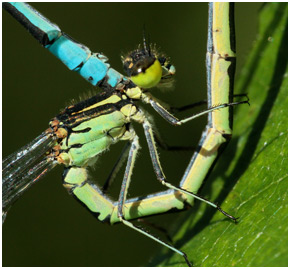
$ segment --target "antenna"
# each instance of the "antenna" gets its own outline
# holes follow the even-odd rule
[[[147,42],[146,39],[146,31],[145,22],[143,25],[143,45],[145,52],[147,52],[150,57],[151,53],[150,44],[150,39],[148,33],[147,36]]]

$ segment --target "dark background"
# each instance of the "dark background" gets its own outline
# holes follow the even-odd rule
[[[180,106],[206,98],[205,63],[207,24],[207,3],[101,3],[83,4],[35,3],[32,5],[52,21],[59,25],[62,30],[80,42],[86,45],[94,52],[102,52],[107,56],[112,67],[122,72],[120,53],[134,49],[142,40],[142,31],[144,22],[152,42],[157,44],[171,59],[177,70],[175,87],[173,91],[162,92],[154,89],[154,95],[164,101],[176,106]],[[151,240],[121,225],[110,226],[100,223],[72,198],[61,185],[62,168],[58,167],[34,186],[17,201],[9,212],[3,228],[3,266],[138,266],[145,265],[151,257],[157,254],[160,246]],[[3,10],[3,83],[3,113],[2,156],[6,157],[30,141],[48,127],[48,121],[73,99],[93,88],[88,82],[68,69],[35,41],[7,12]],[[238,68],[237,75],[251,46],[257,30],[257,16],[260,4],[236,4],[236,23]],[[171,126],[146,106],[146,110],[154,116],[155,124],[165,141],[172,145],[195,146],[206,123],[206,116],[178,128]],[[142,128],[135,126],[140,138],[142,153],[138,157],[129,193],[130,197],[151,193],[162,189],[155,178],[145,142]],[[178,183],[193,152],[168,152],[160,150],[161,163],[169,181]],[[102,156],[96,166],[94,176],[101,184],[109,173],[123,146],[122,142],[114,146]],[[182,212],[168,216],[149,218],[169,229],[171,222]],[[122,176],[120,172],[112,193],[113,198],[117,196]],[[193,112],[177,115],[181,118]]]

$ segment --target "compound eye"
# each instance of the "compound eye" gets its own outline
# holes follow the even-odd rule
[[[133,70],[134,70],[132,73],[138,74],[143,72],[144,74],[146,70],[146,65],[145,67],[144,63],[139,63],[139,62],[134,66]]]
[[[147,59],[136,64],[133,69],[130,78],[133,82],[135,84],[139,87],[144,88],[151,88],[155,86],[160,82],[162,75],[162,67],[159,61],[155,58],[150,58],[152,59]]]

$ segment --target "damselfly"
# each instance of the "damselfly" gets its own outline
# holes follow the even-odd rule
[[[147,135],[147,140],[149,143],[150,150],[151,156],[155,163],[155,170],[158,175],[162,177],[161,171],[158,167],[158,160],[156,163],[157,154],[155,154],[155,150],[153,146],[155,144],[151,141],[153,141],[153,137],[150,128],[150,124],[142,114],[143,113],[139,114],[135,112],[132,115],[131,112],[133,107],[131,106],[128,110],[125,106],[125,105],[129,105],[129,103],[127,104],[125,100],[127,99],[126,96],[130,98],[130,96],[135,98],[140,95],[140,91],[134,92],[133,96],[131,92],[132,87],[126,88],[126,86],[122,87],[124,88],[117,88],[120,90],[125,91],[123,92],[127,94],[125,95],[115,95],[115,97],[119,100],[118,102],[122,100],[126,104],[121,106],[121,108],[125,108],[126,111],[125,114],[130,118],[134,115],[136,114],[136,120],[142,122]],[[62,148],[60,149],[63,151],[67,151],[69,145],[68,140],[66,137],[70,137],[69,136],[65,129],[67,129],[61,127],[62,122],[66,120],[66,119],[61,116],[51,123],[51,128],[54,129],[54,132],[57,131],[57,134],[58,138],[56,139],[62,139],[62,138],[67,139],[64,141],[59,144]],[[82,160],[78,163],[71,162],[69,159],[71,158],[67,156],[68,155],[63,156],[53,153],[52,156],[53,159],[58,161],[59,162],[64,162],[69,168],[67,176],[70,178],[70,174],[72,171],[76,171],[79,173],[78,171],[83,172],[84,172],[84,169],[80,169],[76,167],[82,167],[87,161],[83,162]],[[132,139],[133,143],[133,146],[131,147],[131,151],[133,155],[133,159],[135,150],[134,147],[134,143],[137,143],[136,137],[131,129],[127,129],[121,130],[121,127],[123,128],[125,123],[128,121],[121,120],[121,125],[116,126],[119,130],[117,130],[118,134],[115,133],[116,129],[114,126],[114,128],[110,128],[105,132],[107,133],[113,129],[113,133],[109,133],[109,136],[113,138],[118,139],[123,136],[126,132],[126,130],[129,131],[128,134]],[[149,102],[157,111],[163,115],[164,115],[165,111],[152,99],[148,99],[148,97],[144,97],[144,100]],[[99,219],[103,221],[106,217],[111,215],[111,212],[108,216],[106,212],[103,207],[102,210],[96,209],[95,210],[96,213],[99,213],[104,215],[105,217],[102,219],[102,215],[99,215]],[[93,105],[90,103],[89,105],[82,103],[81,107],[78,107],[78,111],[89,111],[88,106],[89,106]],[[112,221],[113,222],[122,220],[125,224],[130,225],[128,222],[121,218],[121,211],[119,208],[119,217]],[[69,118],[73,117],[76,113],[75,107],[71,107],[73,108],[66,111],[68,112],[69,110]],[[83,186],[84,183],[81,183],[79,187],[75,186],[71,186],[72,182],[67,182],[67,187],[69,187],[72,191],[71,187],[73,187],[73,190],[77,190],[78,188]],[[125,216],[126,219],[140,217],[144,214],[140,214],[140,210],[136,215],[131,215],[130,217],[126,215],[128,213],[125,213],[126,217]],[[99,198],[97,193],[95,193],[94,196],[95,198],[99,199],[100,197],[99,203],[103,199],[103,195],[100,193]],[[104,100],[112,97],[111,91],[109,95],[103,94],[103,98]],[[82,147],[80,143],[75,143],[73,148],[80,148]],[[158,213],[160,213],[164,210],[167,211],[167,209],[163,208],[162,210],[162,206],[158,208]],[[85,129],[86,131],[90,131],[86,129],[89,129],[93,127],[91,125],[81,130],[83,133]],[[165,201],[166,200],[164,198],[168,199],[162,194],[160,194],[160,198]],[[132,164],[128,163],[128,171],[131,171]],[[127,202],[128,209],[133,209],[132,205]],[[167,115],[167,119],[171,119],[171,121],[175,121],[175,119]],[[150,208],[146,204],[144,207],[145,211]],[[122,198],[119,203],[120,204],[122,209],[126,209],[122,206]],[[181,189],[179,189],[179,191],[183,191],[184,193],[191,194]],[[187,176],[185,176],[184,183],[187,182]],[[87,204],[87,206],[92,208],[90,204],[89,206],[90,200]],[[144,215],[153,214],[151,213],[145,212]],[[112,114],[113,110],[111,112],[111,110],[106,113]],[[177,206],[173,204],[169,206],[173,207],[172,208]],[[91,103],[92,102],[96,102],[96,100],[91,99]],[[141,201],[146,203],[144,199],[139,200]],[[91,79],[87,79],[93,81],[95,79],[93,78]],[[130,88],[130,93],[126,90]],[[76,132],[80,132],[81,131],[79,130],[75,130]],[[71,177],[74,181],[75,176]],[[117,84],[117,83],[113,86],[114,89]],[[102,56],[97,60],[101,60]],[[172,186],[167,184],[167,186],[172,187]],[[81,198],[83,201],[84,202],[84,198]],[[148,199],[149,203],[151,198]],[[121,81],[122,77],[119,81],[120,83]],[[122,83],[123,86],[126,83]],[[78,147],[74,146],[78,144]],[[54,150],[58,152],[58,149]],[[91,155],[93,156],[97,155],[94,153],[92,153],[96,155]],[[100,99],[97,100],[99,103]],[[60,130],[60,132],[59,132],[56,130]],[[127,114],[127,110],[129,111]],[[192,189],[191,187],[191,191],[193,191]],[[81,196],[84,194],[80,194]],[[62,147],[65,146],[66,148]],[[72,183],[75,184],[76,182]],[[67,125],[64,126],[67,127]],[[57,127],[60,126],[60,128]],[[196,192],[195,189],[194,192]],[[123,192],[126,193],[126,191]],[[76,192],[75,195],[77,195]],[[101,105],[96,105],[99,106]],[[10,175],[10,170],[9,173]],[[9,201],[8,204],[10,203]]]

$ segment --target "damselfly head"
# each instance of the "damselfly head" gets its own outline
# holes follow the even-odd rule
[[[172,78],[175,73],[175,67],[169,63],[168,57],[158,52],[155,45],[150,45],[146,40],[144,34],[143,39],[143,48],[139,45],[137,49],[128,53],[126,56],[122,57],[123,67],[128,76],[138,87],[143,88],[150,88],[164,84],[169,82]]]

